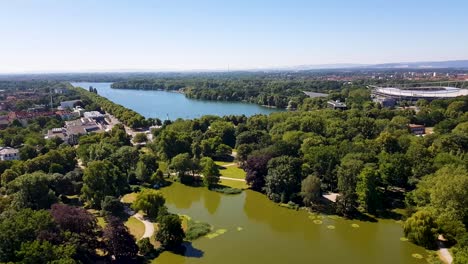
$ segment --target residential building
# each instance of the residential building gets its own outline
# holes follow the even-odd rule
[[[20,150],[9,147],[0,147],[0,159],[1,161],[14,160],[19,160],[20,158],[19,151]]]
[[[425,133],[425,127],[424,125],[410,124],[409,123],[408,127],[411,133],[417,135],[424,135]]]

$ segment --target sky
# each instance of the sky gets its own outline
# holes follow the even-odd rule
[[[201,70],[254,69],[290,66],[346,63],[369,64],[396,62],[455,60],[468,59],[468,0],[425,1],[412,0],[238,0],[0,0],[0,73],[23,72],[127,71]]]

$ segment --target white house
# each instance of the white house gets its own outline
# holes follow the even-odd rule
[[[0,160],[4,161],[9,160],[19,160],[20,158],[19,151],[20,150],[9,147],[0,147]]]

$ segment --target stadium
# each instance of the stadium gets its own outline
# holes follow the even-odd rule
[[[416,101],[420,99],[424,99],[428,101],[438,99],[444,99],[453,98],[461,96],[468,96],[468,89],[464,89],[466,83],[455,83],[451,82],[441,83],[439,82],[437,83],[414,84],[408,85],[409,84],[397,85],[371,86],[374,97],[378,97],[389,98],[397,100]]]

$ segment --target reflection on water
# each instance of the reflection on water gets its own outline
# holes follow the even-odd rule
[[[264,195],[248,190],[238,195],[226,195],[210,191],[201,187],[190,187],[175,183],[163,190],[170,211],[191,216],[194,220],[198,220],[210,223],[214,227],[214,231],[221,230],[226,231],[209,239],[205,237],[194,241],[192,247],[203,252],[202,257],[185,257],[165,251],[153,263],[221,263],[225,264],[244,263],[334,263],[367,264],[382,263],[386,264],[403,263],[426,263],[424,259],[413,258],[412,254],[428,255],[423,249],[400,239],[403,235],[401,226],[393,221],[389,220],[381,220],[376,223],[344,220],[340,217],[315,215],[302,211],[297,211],[283,208],[269,201]],[[320,220],[322,224],[314,224],[314,220]],[[334,229],[328,227],[333,225]]]

